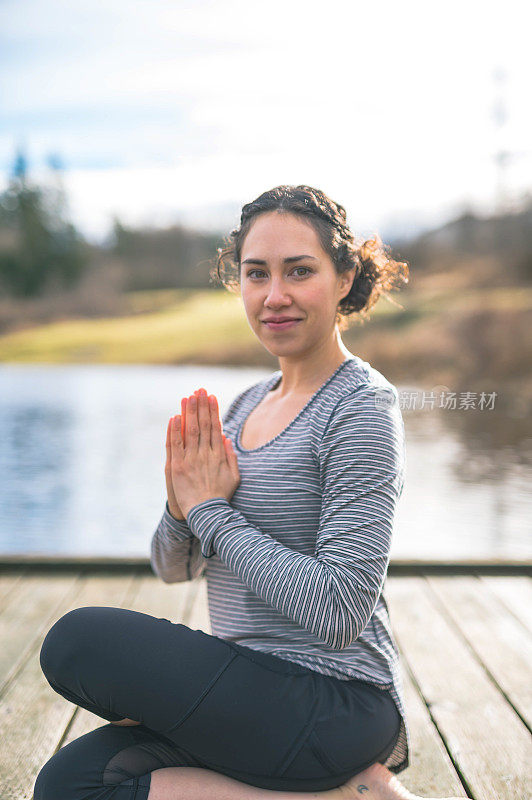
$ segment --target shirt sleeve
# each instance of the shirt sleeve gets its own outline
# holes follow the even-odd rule
[[[191,508],[187,516],[188,525],[201,542],[202,553],[207,559],[217,553],[230,570],[267,603],[312,633],[334,650],[344,649],[360,636],[372,615],[382,590],[388,566],[396,505],[403,488],[405,458],[403,421],[399,408],[397,391],[366,386],[353,390],[339,401],[333,410],[318,448],[318,456],[322,496],[322,505],[314,556],[298,553],[252,525],[223,498],[211,498]]]
[[[167,500],[163,515],[152,538],[150,562],[154,573],[166,583],[181,582],[193,579],[202,575],[205,568],[205,560],[200,548],[200,542],[190,529],[185,520],[178,520],[171,515]],[[240,404],[254,387],[252,386],[245,389],[236,396],[222,416],[222,424],[224,428],[229,423]]]
[[[172,516],[166,500],[164,512],[151,541],[151,553],[150,562],[154,573],[166,583],[182,582],[191,580],[201,575],[205,564],[204,558],[201,552],[199,540],[195,537],[185,520],[179,520]]]

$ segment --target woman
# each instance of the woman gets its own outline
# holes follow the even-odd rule
[[[337,797],[414,798],[393,775],[409,765],[409,746],[398,658],[382,591],[388,564],[395,509],[404,484],[404,430],[395,387],[370,365],[347,350],[339,337],[349,312],[363,316],[383,292],[408,279],[408,266],[389,259],[379,239],[356,243],[348,227],[344,208],[309,186],[279,186],[243,207],[240,228],[231,233],[232,241],[219,251],[216,275],[231,291],[239,285],[249,325],[265,348],[279,359],[280,370],[237,395],[220,423],[217,399],[200,390],[181,402],[181,414],[168,421],[166,475],[168,502],[151,544],[151,567],[166,582],[187,581],[206,572],[212,635],[126,608],[79,608],[61,617],[48,632],[41,650],[41,666],[51,686],[63,696],[111,722],[61,748],[40,771],[35,786],[34,800],[173,800]]]

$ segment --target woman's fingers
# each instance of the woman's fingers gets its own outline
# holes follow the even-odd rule
[[[181,434],[184,448],[186,444],[186,412],[187,398],[182,398],[181,403]]]
[[[187,450],[194,451],[198,451],[200,433],[199,429],[198,418],[197,403],[198,399],[196,395],[192,394],[186,399],[186,425],[185,429],[186,443]]]
[[[183,441],[181,435],[181,415],[175,415],[171,421],[171,432],[170,436],[171,446],[171,456],[172,460],[182,458],[184,454],[184,450]]]
[[[208,395],[208,403],[210,411],[210,417],[211,429],[210,436],[211,448],[219,458],[225,458],[225,451],[224,444],[225,438],[222,432],[222,427],[219,414],[219,409],[217,399],[214,395]]]
[[[196,404],[198,415],[199,439],[199,446],[205,445],[208,449],[211,445],[211,418],[207,394],[205,389],[200,389],[197,395]]]
[[[171,469],[172,455],[172,439],[173,427],[175,423],[175,417],[170,417],[167,427],[166,444],[166,460],[165,471],[169,471]]]
[[[170,418],[167,426],[166,445],[166,449],[167,463],[171,460],[171,432],[172,418]]]
[[[186,433],[187,427],[186,420],[187,416],[186,412],[187,406],[187,401],[191,398],[183,397],[181,400],[181,436],[184,448],[186,445]],[[198,396],[199,390],[195,390],[194,395]]]
[[[228,438],[223,434],[217,398],[213,395],[208,395],[203,387],[194,391],[192,395],[181,398],[181,437],[183,449],[186,445],[187,435],[191,435],[196,444],[198,448],[203,440],[210,443],[210,447],[220,455],[225,455],[224,444]]]

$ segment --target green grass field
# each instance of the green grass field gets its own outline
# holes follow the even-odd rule
[[[127,316],[108,318],[65,320],[9,333],[0,338],[0,361],[63,363],[95,362],[102,363],[176,363],[186,360],[196,359],[201,362],[203,356],[217,354],[222,357],[226,343],[239,346],[254,339],[248,325],[244,311],[237,297],[226,292],[200,291],[177,291],[130,293],[128,303],[132,313]]]
[[[104,318],[65,320],[23,329],[0,336],[0,361],[63,363],[95,362],[102,363],[174,363],[195,360],[199,363],[232,357],[238,353],[252,353],[256,349],[258,356],[263,349],[248,324],[243,304],[239,297],[225,290],[164,290],[148,292],[132,292],[127,295],[127,307],[131,313],[125,316]],[[399,324],[401,315],[409,316],[407,312],[381,300],[372,313],[375,320],[382,320],[387,326],[394,318]]]
[[[462,376],[516,381],[532,388],[532,345],[530,331],[532,327],[532,287],[465,288],[459,291],[438,287],[426,286],[391,295],[396,305],[382,298],[372,310],[370,319],[362,324],[355,322],[341,335],[347,347],[369,361],[393,380],[458,381]],[[126,297],[125,315],[119,317],[64,320],[7,333],[0,337],[0,362],[62,363],[235,364],[264,366],[275,365],[276,359],[265,350],[250,328],[240,298],[223,289],[217,290],[171,290],[129,293]]]

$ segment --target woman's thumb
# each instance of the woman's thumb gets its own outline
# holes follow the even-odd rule
[[[227,437],[224,437],[224,444],[228,463],[232,473],[236,479],[240,479],[240,474],[238,466],[238,462],[236,454],[234,451],[231,440]]]

